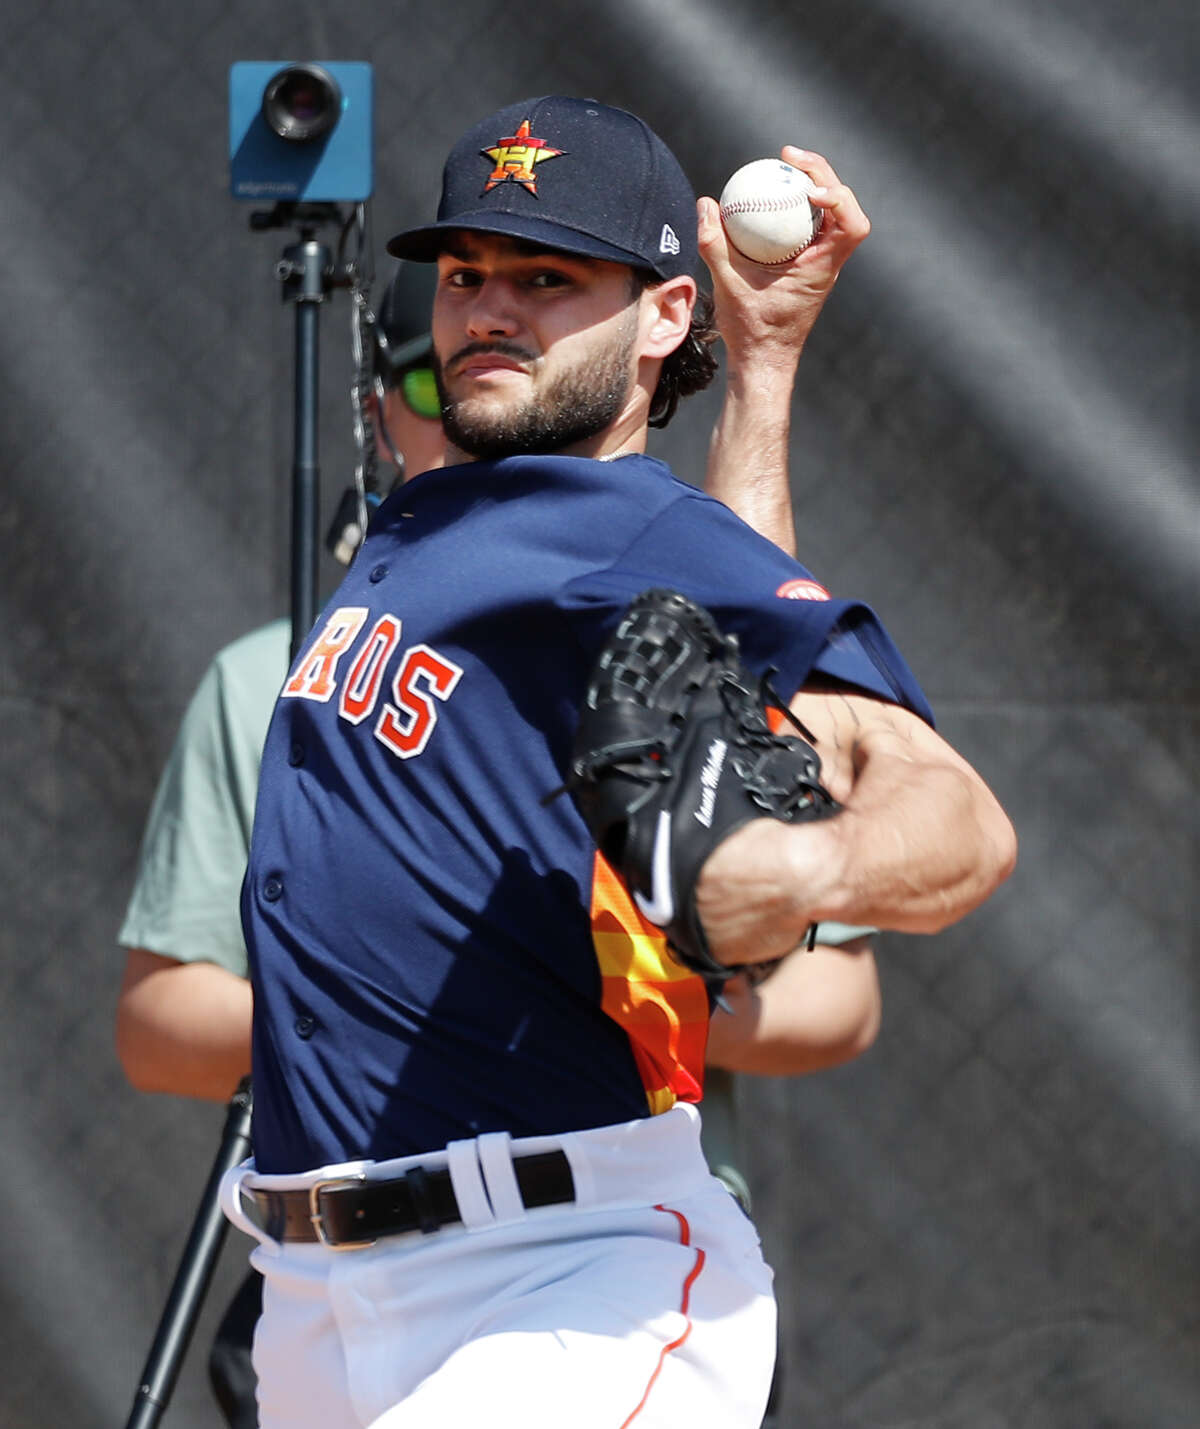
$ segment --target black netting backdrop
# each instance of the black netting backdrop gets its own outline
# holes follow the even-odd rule
[[[874,220],[804,355],[791,456],[802,556],[832,586],[876,605],[930,693],[943,729],[991,781],[1019,825],[1020,870],[987,907],[940,937],[882,939],[885,1028],[872,1054],[837,1073],[741,1085],[760,1224],[780,1287],[784,1425],[850,1429],[1178,1429],[1200,1421],[1197,1339],[1197,645],[1200,530],[1194,403],[1200,127],[1193,0],[869,0],[838,6],[768,0],[606,0],[590,5],[304,3],[9,0],[0,52],[3,417],[0,854],[9,910],[4,933],[1,1423],[14,1429],[123,1423],[223,1122],[222,1109],[132,1093],[116,1065],[110,1029],[122,957],[115,944],[150,795],[188,695],[217,647],[288,606],[293,317],[272,271],[285,235],[254,233],[228,193],[226,71],[235,59],[366,59],[376,67],[376,252],[388,234],[431,210],[443,154],[465,123],[514,98],[559,90],[636,108],[672,143],[701,191],[715,194],[732,168],[792,140],[829,155]],[[321,495],[331,507],[351,474],[349,300],[338,293],[322,312]],[[203,1368],[213,1323],[239,1273],[247,1242],[232,1235],[166,1423],[216,1425]],[[693,401],[657,446],[683,474],[699,479],[716,393]]]

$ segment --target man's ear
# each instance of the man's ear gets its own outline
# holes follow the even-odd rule
[[[682,275],[644,289],[642,295],[642,357],[663,359],[672,352],[686,339],[697,294],[697,284],[690,276]]]

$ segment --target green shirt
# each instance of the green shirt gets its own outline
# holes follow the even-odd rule
[[[117,939],[124,947],[138,947],[183,962],[212,962],[244,977],[248,968],[239,912],[240,892],[248,855],[262,747],[273,707],[287,670],[290,623],[283,618],[247,634],[220,651],[206,671],[188,707],[158,786],[142,841],[135,886]]]

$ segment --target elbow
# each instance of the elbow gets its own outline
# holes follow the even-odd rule
[[[846,1021],[840,1037],[827,1043],[819,1067],[825,1068],[843,1065],[863,1055],[873,1047],[880,1033],[882,1022],[882,1003],[877,981],[873,990],[874,995],[861,1006],[855,1019]],[[800,1066],[799,1071],[810,1070]]]
[[[133,1090],[140,1093],[154,1093],[162,1090],[145,1071],[136,1065],[123,1061],[122,1066],[125,1073],[126,1081]]]
[[[870,1050],[877,1040],[882,1024],[882,1002],[877,990],[876,996],[864,1014],[847,1043],[845,1061],[853,1060]]]
[[[1018,844],[1016,832],[1010,820],[994,799],[979,820],[979,834],[970,863],[954,884],[946,889],[938,906],[930,910],[927,918],[903,930],[930,935],[939,933],[958,922],[985,902],[1011,876],[1017,864]]]
[[[990,897],[1011,875],[1016,867],[1018,852],[1018,843],[1016,831],[1011,821],[999,804],[993,800],[983,823],[983,833],[979,875],[984,887],[982,898]]]
[[[135,1091],[147,1093],[162,1090],[154,1071],[154,1062],[146,1053],[144,1030],[139,1021],[123,1002],[118,1004],[114,1038],[116,1055],[127,1082]]]
[[[1014,826],[1008,816],[1000,810],[1003,827],[997,842],[997,860],[998,868],[995,886],[997,887],[1011,876],[1016,867],[1018,855],[1018,837]]]
[[[850,1063],[868,1052],[877,1040],[882,1022],[881,1010],[877,1003],[855,1023],[843,1027],[839,1035],[782,1047],[768,1065],[756,1065],[748,1069],[779,1076],[799,1076],[827,1070]]]
[[[141,1065],[119,1038],[116,1044],[117,1058],[127,1083],[134,1090],[140,1092],[147,1092],[153,1090],[149,1083],[144,1070]]]
[[[807,1023],[796,1029],[786,1048],[785,1065],[775,1069],[795,1076],[844,1065],[867,1053],[874,1045],[881,1031],[883,1014],[882,991],[869,939],[862,939],[835,949],[825,949],[829,972],[837,977],[834,994],[826,1003],[824,1014],[812,1023]]]

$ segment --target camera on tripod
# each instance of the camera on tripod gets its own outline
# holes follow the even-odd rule
[[[245,61],[232,64],[229,79],[230,157],[232,197],[258,201],[360,203],[370,197],[373,188],[372,69],[366,62],[327,62]]]

